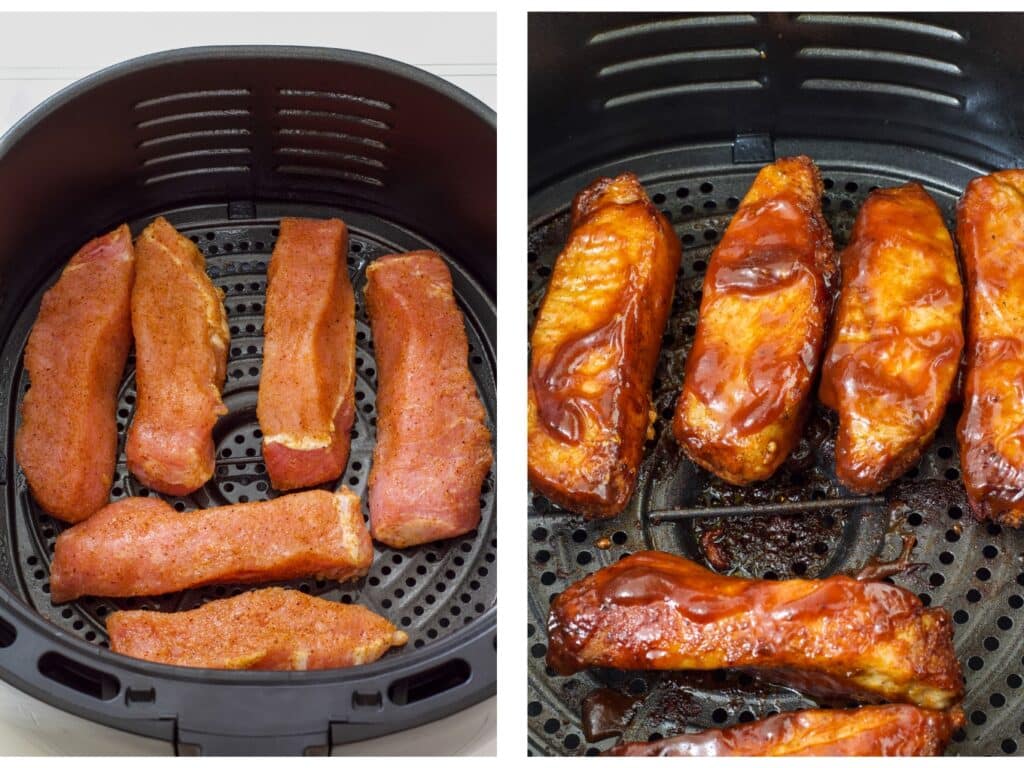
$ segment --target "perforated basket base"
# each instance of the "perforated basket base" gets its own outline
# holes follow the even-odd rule
[[[375,369],[372,341],[364,304],[365,266],[376,257],[392,252],[437,247],[405,230],[374,217],[337,209],[287,204],[243,208],[212,206],[165,212],[165,216],[196,243],[206,256],[208,273],[225,293],[231,340],[223,399],[230,412],[215,427],[216,474],[202,489],[187,497],[162,496],[179,511],[274,498],[262,458],[256,403],[262,356],[266,270],[282,216],[342,217],[350,232],[348,264],[356,296],[357,349],[356,414],[348,466],[335,487],[346,486],[364,498],[375,440]],[[493,470],[485,481],[480,501],[482,518],[478,531],[454,539],[397,551],[376,543],[374,564],[366,578],[346,583],[308,579],[283,584],[330,600],[359,603],[389,618],[410,635],[408,644],[389,655],[405,655],[455,633],[496,609],[495,480]],[[64,631],[101,646],[108,646],[104,618],[116,609],[188,610],[213,599],[265,585],[205,587],[163,597],[116,600],[89,598],[54,607],[49,598],[49,567],[56,537],[67,526],[45,514],[32,499],[20,469],[14,469],[14,482],[5,486],[11,539],[0,543],[9,548],[21,595],[40,613]],[[470,347],[470,368],[476,380],[492,434],[495,405],[494,303],[457,263],[449,261],[457,298],[464,315]],[[119,456],[110,501],[137,495],[159,495],[141,485],[126,469],[123,441],[135,407],[134,359],[129,360],[118,403]],[[58,276],[53,274],[21,314],[5,348],[5,359],[19,361],[0,388],[18,410],[29,385],[21,356],[43,292]],[[149,217],[130,222],[135,235],[153,219]],[[5,436],[7,456],[13,457],[13,430]],[[372,677],[373,664],[360,669]]]
[[[615,737],[588,743],[581,725],[581,704],[589,693],[606,687],[637,696],[641,701],[625,728],[623,740],[644,741],[692,730],[726,726],[816,704],[797,692],[734,673],[692,675],[591,670],[568,677],[556,677],[545,664],[548,603],[568,585],[634,551],[651,548],[677,553],[732,574],[763,578],[823,577],[835,573],[853,573],[872,560],[895,560],[907,535],[917,537],[911,560],[925,565],[891,579],[918,594],[926,605],[944,606],[954,618],[956,647],[967,681],[967,727],[955,735],[949,754],[1004,755],[1024,750],[1024,717],[1020,708],[1024,663],[1024,533],[972,520],[960,481],[955,429],[960,407],[951,405],[935,440],[918,465],[886,492],[883,503],[851,509],[837,507],[831,500],[849,495],[834,478],[834,417],[816,406],[798,448],[773,479],[749,488],[735,489],[695,466],[680,452],[668,428],[697,318],[704,271],[712,251],[761,164],[733,165],[730,145],[673,150],[616,162],[539,191],[531,200],[529,271],[531,324],[568,231],[568,205],[574,193],[596,177],[632,170],[639,174],[653,200],[669,216],[683,243],[683,260],[654,385],[657,436],[648,443],[636,493],[618,519],[586,523],[533,493],[530,501],[529,576],[529,751],[534,754],[594,754],[617,743]],[[827,182],[823,205],[839,249],[846,244],[855,213],[871,189],[920,179],[935,198],[952,227],[955,203],[968,179],[986,172],[951,159],[900,148],[851,143],[778,141],[775,156],[807,153],[817,161]],[[647,518],[650,510],[763,504],[795,501],[812,501],[812,511],[790,517],[769,514],[657,524]]]

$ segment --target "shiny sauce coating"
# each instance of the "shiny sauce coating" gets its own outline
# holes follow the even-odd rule
[[[711,729],[697,733],[690,733],[651,742],[621,744],[604,754],[620,756],[690,756],[941,756],[953,733],[965,720],[962,710],[934,711],[906,705],[863,706],[853,710],[809,710],[783,713],[767,718],[722,729]]]
[[[820,396],[823,403],[839,413],[839,426],[836,442],[836,474],[843,484],[857,493],[877,493],[917,463],[938,427],[953,390],[963,347],[963,292],[953,244],[938,207],[921,185],[914,183],[891,189],[877,190],[870,195],[857,216],[850,244],[841,254],[842,286],[822,373]]]
[[[958,427],[958,434],[963,478],[974,515],[1017,527],[1024,525],[1024,170],[1007,170],[971,181],[959,204],[957,214],[957,233],[966,274],[969,313],[963,412]]]
[[[743,669],[767,673],[773,679],[796,680],[808,693],[843,694],[862,700],[904,701],[932,708],[946,707],[963,697],[962,679],[952,644],[952,626],[943,609],[926,609],[912,592],[883,582],[866,582],[839,575],[819,580],[764,581],[721,576],[681,557],[652,551],[634,554],[572,585],[553,601],[548,626],[548,664],[559,674],[570,674],[591,665],[632,670],[690,670]]]
[[[828,284],[836,269],[831,233],[819,207],[823,187],[817,169],[808,157],[783,158],[760,171],[711,258],[706,274],[695,340],[687,360],[684,380],[673,422],[674,437],[692,460],[729,482],[742,485],[770,477],[797,443],[806,415],[811,386],[817,371],[832,299]]]
[[[651,418],[650,392],[664,328],[667,321],[680,260],[680,242],[668,222],[651,203],[635,175],[625,174],[615,179],[600,179],[578,194],[573,204],[572,229],[565,248],[558,258],[532,336],[532,355],[528,386],[529,477],[533,487],[561,506],[589,517],[609,517],[619,513],[631,498]]]

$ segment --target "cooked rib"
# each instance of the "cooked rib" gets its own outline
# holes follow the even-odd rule
[[[853,710],[831,710],[823,709],[788,712],[722,729],[711,729],[698,733],[686,734],[657,741],[620,744],[604,754],[619,756],[681,756],[685,757],[720,756],[941,756],[953,734],[965,721],[961,710],[936,711],[905,705],[864,706]]]
[[[391,648],[406,644],[407,636],[386,619],[361,606],[342,604],[281,588],[265,588],[210,602],[197,609],[174,613],[135,610],[114,612],[106,621],[112,651],[149,661],[191,667],[228,669],[303,670],[350,667],[375,661]]]
[[[274,489],[289,490],[333,481],[344,471],[348,458],[354,411],[355,333],[354,297],[346,262],[349,235],[341,220],[285,219],[280,220],[280,233],[268,268],[264,328],[263,362],[260,379],[257,412],[263,439],[263,458]]]
[[[84,522],[58,535],[51,571],[52,600],[59,604],[86,595],[121,597],[163,594],[208,584],[265,582],[312,576],[346,581],[367,573],[374,553],[360,509],[360,499],[345,488],[336,494],[315,490],[282,496],[269,501],[238,504],[185,513],[178,512],[158,498],[134,497],[109,505]]]
[[[963,293],[953,243],[937,205],[920,184],[916,183],[872,192],[857,215],[850,244],[841,254],[842,286],[822,374],[820,397],[825,405],[838,412],[839,426],[836,441],[836,475],[845,486],[858,493],[877,493],[917,463],[939,425],[954,386],[963,347]]]
[[[973,512],[978,518],[989,518],[1016,528],[1024,524],[1024,397],[1021,392],[1024,375],[1024,187],[1024,170],[1007,170],[972,180],[959,204],[957,215],[957,233],[965,269],[969,300],[967,362],[962,416],[959,423],[959,445],[963,477]]]
[[[25,365],[32,384],[22,403],[21,420],[15,439],[15,454],[35,499],[49,515],[74,523],[86,518],[107,503],[114,474],[118,442],[116,416],[118,391],[132,339],[130,299],[134,274],[134,255],[129,228],[125,225],[84,245],[68,262],[56,284],[46,292],[26,346]]]
[[[632,496],[644,446],[652,421],[651,388],[681,257],[681,243],[667,220],[652,204],[636,176],[628,172],[616,178],[600,178],[577,195],[572,206],[572,228],[566,245],[556,262],[532,335],[530,375],[528,385],[528,447],[529,481],[535,489],[559,505],[592,519],[618,515]]]
[[[822,183],[817,168],[808,157],[784,158],[761,169],[712,255],[707,268],[695,339],[686,362],[685,377],[673,420],[673,434],[692,460],[732,484],[745,484],[769,478],[788,456],[801,435],[823,346],[825,330],[832,303],[828,285],[837,269],[830,230],[821,212]]]
[[[136,243],[137,273],[132,296],[132,323],[135,336],[137,405],[126,443],[127,468],[147,486],[163,493],[182,495],[196,491],[213,475],[214,449],[212,431],[218,417],[228,412],[221,399],[230,337],[223,305],[223,294],[206,275],[204,258],[198,248],[187,238],[179,234],[164,218],[158,218],[142,232]]]
[[[407,547],[464,534],[476,528],[480,521],[480,489],[492,463],[491,436],[484,422],[485,412],[468,366],[468,343],[461,313],[456,303],[449,270],[437,253],[423,251],[377,258],[367,269],[366,303],[372,330],[377,368],[377,438],[369,482],[369,506],[372,537],[392,547]]]
[[[839,575],[820,580],[760,581],[718,575],[684,558],[653,551],[632,555],[573,584],[553,602],[549,620],[548,664],[563,675],[591,666],[639,670],[709,670],[742,667],[817,695],[906,702],[937,709],[949,707],[963,696],[963,682],[953,646],[951,621],[943,609],[925,609],[915,594],[884,582],[866,582]]]

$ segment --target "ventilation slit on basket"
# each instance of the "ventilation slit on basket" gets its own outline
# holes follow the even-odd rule
[[[762,90],[765,85],[758,79],[738,79],[684,83],[628,93],[607,99],[603,104],[606,109],[631,105],[639,102],[663,98],[712,93],[719,93],[727,91]]]
[[[374,158],[349,153],[317,149],[312,149],[288,146],[275,149],[275,154],[303,159],[320,160],[334,162],[351,163],[381,169],[385,168],[384,163]]]
[[[279,117],[287,119],[314,120],[319,121],[352,123],[378,130],[387,130],[391,127],[383,121],[358,115],[325,110],[284,108],[276,110]]]
[[[144,100],[135,104],[134,109],[143,110],[186,101],[244,98],[250,96],[250,91],[244,88],[239,89],[213,89],[182,92]]]
[[[147,167],[157,165],[195,160],[206,160],[213,158],[250,155],[252,151],[250,147],[232,147],[228,148],[219,148],[201,149],[152,157],[143,161],[143,166]]]
[[[311,166],[291,164],[282,164],[274,169],[279,173],[297,176],[316,177],[357,182],[373,186],[383,186],[383,181],[379,178],[344,170],[318,166]]]
[[[139,142],[138,148],[143,149],[159,146],[164,144],[197,141],[232,139],[239,137],[247,137],[251,135],[250,129],[244,128],[229,128],[225,129],[216,129],[182,132],[149,138]]]
[[[281,96],[316,100],[322,100],[347,103],[388,111],[392,110],[393,106],[387,102],[362,96],[346,93],[332,91],[289,89],[283,88],[278,91]]]
[[[588,45],[597,45],[633,37],[651,35],[661,33],[679,33],[683,31],[757,25],[757,19],[752,14],[724,14],[718,15],[690,16],[670,19],[656,20],[609,30],[595,34],[588,41]]]
[[[388,697],[391,702],[401,706],[410,705],[438,695],[464,684],[470,679],[471,669],[468,663],[460,659],[456,659],[399,680],[391,684],[388,690]]]
[[[962,68],[951,62],[929,57],[896,51],[822,46],[802,48],[797,54],[798,58],[812,60],[845,62],[842,66],[851,63],[863,64],[869,67],[877,67],[900,66],[934,71],[957,76],[963,76]]]
[[[965,38],[960,32],[950,28],[907,19],[861,14],[840,14],[806,13],[797,16],[797,23],[835,27],[861,28],[858,34],[863,34],[862,28],[866,28],[881,32],[889,32],[925,36],[957,43],[965,43]]]
[[[963,100],[958,96],[926,88],[886,82],[832,78],[810,78],[802,81],[800,88],[807,90],[830,91],[850,96],[862,95],[873,99],[880,95],[900,99],[916,99],[959,109],[964,106]]]
[[[342,132],[295,128],[280,128],[277,133],[281,136],[294,137],[298,139],[304,139],[312,142],[323,141],[358,144],[383,150],[387,148],[385,143],[373,138],[354,135]]]
[[[602,67],[598,73],[598,77],[605,77],[662,66],[689,65],[706,62],[743,61],[761,61],[764,52],[755,47],[703,49],[668,53],[624,61]]]
[[[250,109],[213,109],[208,110],[184,113],[176,113],[146,120],[137,123],[136,127],[141,130],[153,128],[175,123],[214,120],[236,120],[250,117]]]
[[[58,652],[51,651],[46,653],[39,659],[38,669],[44,676],[76,691],[100,700],[110,700],[116,697],[120,690],[120,683],[117,678],[110,674],[96,669],[71,659]]]
[[[17,638],[17,633],[15,629],[12,625],[2,618],[0,618],[0,649],[9,647],[14,644]]]
[[[231,174],[248,173],[251,169],[249,165],[229,165],[227,166],[217,166],[203,167],[161,174],[149,177],[143,180],[143,184],[148,185],[160,183],[188,177],[203,175]]]

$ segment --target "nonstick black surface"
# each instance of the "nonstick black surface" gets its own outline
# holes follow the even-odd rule
[[[532,493],[529,511],[529,749],[531,754],[594,754],[615,744],[616,736],[587,741],[580,712],[587,695],[606,688],[635,697],[637,705],[626,713],[622,739],[640,741],[761,718],[776,712],[814,706],[814,702],[793,690],[766,684],[739,673],[683,674],[591,670],[568,677],[555,677],[545,665],[547,612],[550,601],[570,584],[629,553],[649,548],[674,552],[740,576],[781,579],[857,572],[867,564],[896,560],[909,536],[917,540],[908,560],[922,564],[890,578],[931,605],[945,607],[954,619],[956,648],[967,681],[966,727],[955,735],[948,754],[1004,755],[1024,752],[1024,718],[1019,705],[1024,673],[1024,533],[972,520],[960,479],[955,427],[960,405],[951,404],[934,442],[917,466],[885,492],[882,502],[861,507],[838,508],[832,501],[849,495],[834,478],[834,417],[817,404],[798,447],[773,479],[747,488],[734,488],[692,464],[675,444],[668,426],[680,386],[686,354],[692,342],[707,261],[762,162],[735,164],[730,144],[655,152],[591,169],[539,190],[532,198],[528,256],[531,326],[554,262],[568,234],[568,206],[574,193],[596,177],[631,170],[639,174],[653,200],[669,217],[683,244],[683,259],[655,381],[656,437],[648,443],[636,492],[628,507],[617,519],[587,523]],[[949,157],[892,146],[853,142],[776,140],[775,156],[806,153],[818,162],[825,180],[824,210],[839,248],[845,245],[859,205],[872,189],[919,179],[938,202],[952,228],[955,204],[967,180],[988,170]],[[745,516],[657,524],[647,518],[652,509],[752,506]],[[761,504],[809,501],[812,509],[796,515],[756,514]]]

